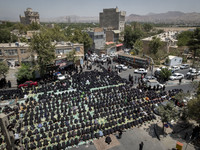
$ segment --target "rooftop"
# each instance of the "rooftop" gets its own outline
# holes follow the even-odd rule
[[[27,47],[30,46],[26,43],[21,43],[15,42],[17,43],[0,43],[0,47]]]

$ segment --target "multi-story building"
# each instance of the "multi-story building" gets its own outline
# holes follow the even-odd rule
[[[15,42],[17,43],[8,43],[0,44],[0,61],[6,61],[13,65],[15,64],[19,64],[23,62],[31,61],[32,59],[31,54],[29,49],[29,45],[26,43],[21,43]],[[60,42],[58,43],[53,43],[51,44],[55,45],[55,54],[57,58],[65,58],[67,53],[68,53],[74,49],[75,51],[76,49],[76,56],[80,58],[83,58],[84,56],[84,48],[83,44],[73,43],[75,44],[68,42]],[[34,59],[37,59],[37,55],[36,54],[32,54],[35,56]]]
[[[99,15],[100,27],[105,28],[110,32],[106,32],[106,37],[108,37],[108,39],[106,39],[107,42],[114,41],[118,41],[119,39],[123,40],[123,36],[120,33],[124,31],[125,24],[125,20],[126,12],[124,11],[119,11],[117,7],[115,8],[103,9],[103,13],[102,11]],[[112,39],[109,38],[113,37]],[[118,37],[117,39],[115,38]],[[113,29],[113,33],[112,31]]]
[[[40,23],[39,13],[38,12],[34,12],[31,8],[27,8],[25,12],[24,11],[25,16],[21,16],[20,14],[20,22],[23,24],[30,24],[34,22],[38,23],[39,25]]]
[[[103,9],[103,13],[102,11],[99,16],[100,23],[100,27],[107,28],[112,28],[114,30],[120,30],[120,32],[124,31],[125,22],[125,18],[126,12],[124,11],[119,11],[117,7],[115,8]]]
[[[91,29],[87,31],[87,32],[93,41],[92,50],[93,51],[99,50],[104,48],[106,39],[106,35],[104,29],[102,28],[93,28],[95,29]]]

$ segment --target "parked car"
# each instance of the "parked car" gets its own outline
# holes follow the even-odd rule
[[[191,77],[200,75],[200,71],[197,71],[196,69],[193,69],[189,70],[189,71],[186,75],[187,78],[190,78]]]
[[[147,77],[143,78],[143,82],[145,82],[145,83],[150,80],[155,79],[153,80],[157,80],[157,78],[153,76],[145,76]]]
[[[143,68],[140,68],[135,70],[134,69],[134,73],[143,74],[147,74],[147,70]]]
[[[57,77],[58,80],[63,80],[67,78],[63,75],[61,74],[60,73]]]
[[[188,69],[190,66],[187,64],[182,64],[180,67],[180,69]]]
[[[128,67],[122,64],[118,65],[116,65],[117,70],[118,69],[127,70],[128,68]]]
[[[33,82],[35,81],[27,81],[24,83],[19,85],[18,88],[25,87],[27,87],[38,86],[38,85],[37,81]]]
[[[146,85],[147,87],[151,86],[152,89],[154,86],[156,87],[159,86],[159,88],[163,88],[164,84],[160,84],[157,80],[153,79],[148,81],[147,80]]]
[[[176,71],[180,70],[180,67],[178,66],[173,66],[170,68],[168,68],[174,71]]]
[[[184,77],[184,75],[180,73],[174,73],[173,75],[169,77],[171,81],[172,80],[177,80],[185,78]]]

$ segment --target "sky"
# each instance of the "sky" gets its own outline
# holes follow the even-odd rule
[[[144,15],[150,13],[163,13],[169,11],[195,12],[200,13],[200,0],[0,0],[0,20],[6,20],[4,19],[10,20],[8,19],[19,21],[19,15],[24,16],[24,11],[29,7],[33,9],[33,11],[38,11],[40,15],[40,18],[51,18],[71,15],[84,16],[99,16],[99,12],[102,12],[104,8],[114,8],[117,6],[119,10],[126,11],[127,16],[133,14]]]

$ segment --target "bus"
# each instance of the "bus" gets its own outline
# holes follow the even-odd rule
[[[132,66],[136,68],[148,68],[150,64],[151,60],[150,62],[150,59],[147,59],[134,56],[126,54],[119,54],[118,57],[118,62],[120,63],[124,63],[128,65]]]

